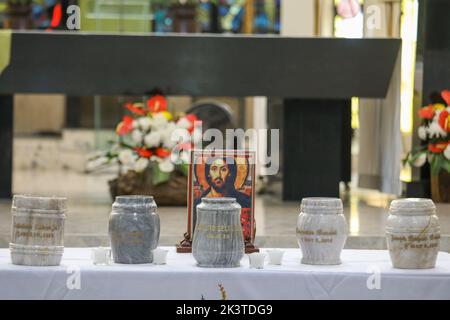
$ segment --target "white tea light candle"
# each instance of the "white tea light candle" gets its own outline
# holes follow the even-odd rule
[[[111,250],[110,248],[100,247],[96,247],[98,248],[93,248],[91,252],[91,258],[92,260],[95,265],[110,265],[112,261],[111,254]]]
[[[260,269],[264,268],[264,264],[266,256],[266,254],[264,253],[256,252],[254,253],[248,254],[250,263],[250,267],[253,268]]]
[[[282,259],[285,252],[284,250],[278,249],[269,249],[271,250],[267,250],[267,252],[269,256],[269,264],[276,265],[281,265],[282,263]]]
[[[157,265],[163,265],[167,263],[167,258],[168,250],[159,248],[158,248],[154,250],[153,251],[153,263]]]

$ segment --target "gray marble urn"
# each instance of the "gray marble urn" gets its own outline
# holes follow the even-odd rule
[[[112,206],[112,210],[109,221],[109,234],[113,259],[115,263],[130,264],[137,264],[150,263],[153,261],[152,250],[157,249],[160,233],[160,220],[157,211],[157,206],[152,196],[117,196]]]
[[[240,267],[240,260],[243,258],[245,249],[242,228],[240,219],[241,215],[241,206],[237,203],[235,198],[202,198],[202,202],[197,207],[197,214],[196,225],[193,237],[192,250],[193,255],[199,267],[221,268],[236,267]]]

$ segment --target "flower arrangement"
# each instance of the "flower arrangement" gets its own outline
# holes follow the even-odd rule
[[[109,151],[92,159],[88,164],[88,169],[111,163],[118,163],[120,167],[120,175],[126,175],[131,171],[138,174],[151,173],[151,180],[154,187],[169,180],[177,173],[186,176],[188,172],[189,152],[193,145],[194,130],[199,122],[196,116],[192,114],[181,114],[176,117],[167,110],[168,103],[165,97],[159,94],[151,97],[145,103],[126,103],[124,107],[129,111],[117,126],[116,133],[119,138]],[[174,138],[175,130],[179,130],[175,136],[181,137],[180,141]]]
[[[414,151],[407,155],[405,161],[416,167],[423,166],[428,160],[431,168],[431,173],[434,177],[439,174],[441,170],[445,170],[450,173],[450,90],[443,90],[441,95],[446,104],[440,103],[436,103],[423,107],[419,111],[419,116],[422,120],[421,126],[418,129],[418,137],[426,143]]]

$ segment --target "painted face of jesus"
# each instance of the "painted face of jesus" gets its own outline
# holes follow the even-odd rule
[[[226,180],[230,174],[229,168],[228,167],[226,163],[223,159],[218,159],[214,160],[210,167],[209,173],[210,179],[213,185],[212,187],[216,190],[222,190],[226,184]]]

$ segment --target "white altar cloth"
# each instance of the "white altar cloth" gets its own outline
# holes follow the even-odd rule
[[[247,255],[242,259],[241,267],[228,269],[213,269],[196,267],[192,254],[177,254],[174,248],[169,248],[167,265],[122,265],[98,266],[91,264],[91,248],[66,248],[61,265],[57,267],[32,267],[11,265],[9,249],[0,249],[0,299],[139,299],[218,300],[222,298],[219,284],[223,287],[229,300],[257,299],[444,299],[450,299],[450,254],[440,252],[436,268],[425,270],[402,270],[392,268],[388,252],[379,250],[344,250],[342,254],[342,264],[335,266],[318,266],[304,265],[300,263],[301,253],[299,249],[287,249],[281,266],[268,265],[266,260],[265,269],[250,269]]]

